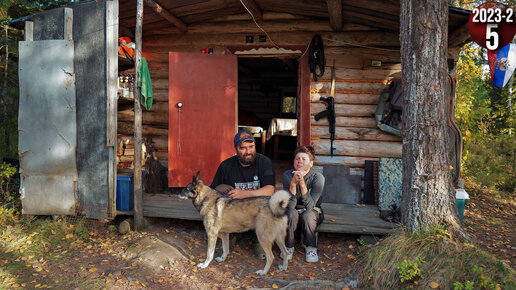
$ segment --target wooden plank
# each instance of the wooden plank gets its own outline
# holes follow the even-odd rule
[[[399,142],[371,141],[336,140],[333,143],[334,149],[334,155],[354,156],[371,157],[386,157],[401,158],[402,152],[402,144]],[[319,140],[312,140],[317,154],[324,155],[330,155],[330,143],[328,139],[321,139]]]
[[[249,13],[254,20],[259,24],[261,25],[263,22],[263,17],[262,12],[260,8],[254,0],[242,0],[240,1],[244,7]]]
[[[388,84],[386,80],[380,80],[368,82],[368,80],[359,81],[359,80],[354,81],[348,80],[337,80],[335,84],[335,91],[376,91],[380,92],[387,88]],[[312,82],[311,87],[312,90],[330,90],[331,86],[331,80],[320,79],[318,82]]]
[[[152,0],[144,0],[145,4],[150,7],[162,17],[168,21],[176,26],[183,33],[187,31],[187,25],[180,19],[165,9],[160,5],[154,1]],[[143,22],[143,17],[142,20]]]
[[[342,19],[342,1],[340,0],[326,0],[326,1],[330,23],[330,24],[333,30],[337,31],[341,29],[342,27],[343,20]]]
[[[389,234],[392,230],[392,225],[378,217],[379,214],[376,206],[366,205],[358,205],[338,204],[322,203],[322,207],[325,214],[325,219],[317,230],[323,232],[345,233],[368,234],[377,234],[382,235]],[[177,195],[169,194],[145,194],[144,199],[144,216],[149,217],[172,218],[190,220],[202,220],[198,212],[194,207],[191,200],[180,200]]]
[[[134,218],[135,230],[139,231],[143,230],[144,225],[143,216],[143,199],[142,166],[141,158],[136,158],[134,162]],[[137,85],[134,88],[134,132],[135,152],[135,156],[141,156],[142,152],[142,111],[140,103],[140,91]],[[142,39],[143,6],[143,0],[137,0],[136,26],[135,31],[135,43],[136,47],[135,52],[135,79],[138,80],[138,70],[141,59]]]
[[[314,164],[318,166],[329,165],[342,165],[342,164],[346,165],[350,167],[357,167],[364,168],[365,166],[365,161],[368,160],[378,160],[378,158],[376,157],[366,157],[344,156],[333,156],[317,155]]]
[[[27,41],[33,41],[33,39],[34,23],[31,21],[27,21],[25,22],[24,35],[24,40]]]
[[[376,128],[364,128],[342,127],[336,127],[335,134],[335,139],[354,140],[383,141],[394,141],[401,142],[402,138],[398,136],[386,133]],[[327,126],[312,126],[311,131],[311,136],[314,137],[329,139],[330,138],[330,134]]]
[[[368,128],[377,128],[377,124],[375,118],[371,117],[372,118],[362,117],[346,117],[336,116],[336,126],[341,127],[345,127]],[[321,119],[319,121],[315,121],[314,117],[310,117],[311,125],[318,126],[328,126],[328,122],[327,118]],[[313,112],[314,114],[317,112]]]
[[[145,39],[147,43],[146,47],[163,47],[172,48],[175,46],[205,45],[210,47],[215,46],[240,46],[244,42],[246,34],[230,33],[220,34],[176,35],[172,34],[165,37],[161,36],[160,37],[152,36]],[[359,32],[321,32],[321,35],[324,40],[325,47],[340,46],[344,43],[350,45],[383,46],[399,46],[399,36],[397,33],[381,32],[371,32],[367,33]],[[313,36],[313,32],[279,32],[274,35],[273,39],[276,44],[281,46],[290,45],[305,45],[310,42]],[[264,45],[270,45],[273,43],[269,41],[262,43]]]
[[[378,104],[378,100],[381,93],[379,92],[373,94],[369,93],[367,94],[339,93],[335,93],[334,99],[336,103],[350,104],[370,104],[374,105]],[[311,102],[318,102],[321,97],[328,97],[331,95],[328,93],[317,93],[311,92]]]
[[[64,39],[67,40],[73,40],[73,9],[71,8],[64,8],[64,23],[63,27],[64,31],[63,30]]]
[[[340,104],[336,103],[338,104],[334,104],[335,112],[336,116],[355,117],[370,117],[374,116],[375,110],[376,112],[377,105],[367,105],[345,104]],[[310,111],[316,113],[326,110],[325,104],[318,102],[316,103],[311,103]]]
[[[108,156],[109,160],[108,171],[108,214],[112,219],[116,214],[116,201],[117,161],[116,155],[117,137],[117,95],[118,83],[117,79],[118,73],[118,23],[117,19],[118,15],[118,1],[106,1],[105,7],[106,11],[106,31],[105,35],[106,51],[106,67],[107,79],[106,89],[107,93],[106,100],[107,106],[106,119],[107,117],[106,126],[106,143],[109,152]],[[73,17],[73,10],[70,9],[71,16]],[[65,7],[65,19],[67,14]],[[68,29],[74,29],[73,26]]]

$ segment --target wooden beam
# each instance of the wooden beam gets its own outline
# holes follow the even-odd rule
[[[142,231],[144,226],[143,215],[143,199],[142,166],[142,161],[140,157],[142,154],[142,111],[140,103],[140,91],[138,86],[134,86],[134,137],[135,149],[134,154],[139,158],[134,158],[134,221],[135,231]],[[142,41],[143,7],[143,2],[148,0],[137,0],[136,22],[135,35],[135,43],[136,47],[135,58],[135,84],[138,79],[138,70],[141,58]]]
[[[240,0],[242,4],[251,15],[254,20],[259,24],[263,23],[263,16],[262,12],[260,8],[254,0]]]
[[[187,31],[187,26],[184,22],[174,15],[165,9],[159,4],[152,0],[144,0],[145,4],[150,7],[162,17],[179,28],[180,31],[184,33]]]
[[[471,40],[471,36],[469,32],[469,23],[466,23],[451,33],[448,39],[449,39],[448,43],[448,47],[451,48],[459,46],[462,46],[466,41]]]
[[[342,28],[342,1],[340,0],[326,0],[327,5],[330,24],[333,30],[338,31]]]

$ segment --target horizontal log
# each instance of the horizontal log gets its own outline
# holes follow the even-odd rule
[[[371,118],[363,117],[342,117],[338,116],[340,117],[336,117],[336,126],[341,127],[346,127],[367,128],[377,128],[376,120],[372,116]],[[320,120],[316,122],[312,113],[311,120],[311,126],[328,126],[328,122],[327,118],[320,119]]]
[[[334,149],[334,155],[336,155],[366,157],[386,157],[401,158],[402,154],[402,144],[399,142],[371,141],[361,141],[339,140],[335,140],[333,143]],[[316,152],[321,155],[330,155],[330,139],[321,139],[319,140],[311,140],[315,146]]]
[[[384,80],[401,79],[401,70],[395,69],[390,69],[374,68],[362,70],[358,69],[346,69],[336,68],[335,75],[336,79],[379,79]],[[331,70],[325,70],[325,72],[321,79],[331,79]]]
[[[165,37],[159,36],[144,37],[143,42],[147,43],[146,47],[168,47],[194,45],[219,46],[234,46],[245,45],[246,33],[226,33],[222,34],[212,34],[184,35],[170,34]],[[400,45],[398,33],[380,32],[370,32],[366,33],[360,32],[321,32],[320,34],[324,41],[325,47],[340,46],[344,44],[350,45],[383,46],[391,47]],[[294,45],[301,45],[306,46],[312,39],[314,33],[308,32],[282,32],[278,33],[269,34],[277,45],[283,46]],[[273,45],[269,38],[262,45]]]
[[[378,160],[378,157],[365,157],[343,156],[332,156],[334,157],[323,155],[316,155],[315,162],[314,160],[314,165],[322,166],[325,165],[339,165],[343,164],[354,168],[358,167],[359,168],[365,168],[365,160]]]
[[[387,133],[375,128],[363,128],[341,127],[336,127],[335,132],[335,139],[354,140],[383,141],[401,142],[402,138],[398,136]],[[330,137],[328,126],[311,126],[311,136],[316,137],[322,139],[329,139]]]
[[[372,60],[379,60],[386,63],[401,63],[401,55],[399,49],[383,49],[367,48],[347,46],[342,46],[340,47],[331,47],[325,48],[325,54],[333,54],[345,56],[360,56],[368,58]]]
[[[377,105],[380,93],[372,94],[346,94],[336,93],[334,96],[336,103],[353,104],[368,104]],[[318,102],[321,97],[328,97],[331,95],[327,93],[311,93],[311,102]]]
[[[142,125],[143,128],[142,135],[145,136],[168,135],[168,128],[154,127],[156,126],[148,125]],[[120,134],[127,135],[133,135],[134,133],[134,123],[132,122],[125,122],[119,121],[118,124],[117,128],[117,132]]]
[[[168,126],[168,113],[166,114],[161,114],[145,111],[143,111],[142,114],[143,119],[142,123],[145,124],[151,124]],[[134,112],[131,110],[128,110],[124,111],[119,111],[117,115],[118,117],[118,121],[125,122],[130,122],[134,120]]]
[[[334,107],[336,116],[355,117],[363,117],[374,116],[374,113],[377,107],[376,105],[369,105],[339,104],[335,104]],[[310,111],[314,113],[322,112],[322,111],[326,110],[326,105],[321,102],[311,103]]]
[[[164,90],[160,89],[161,90],[153,90],[153,97],[155,101],[166,102],[168,103],[169,99],[169,97],[168,90]]]
[[[340,80],[335,82],[335,90],[356,91],[376,91],[380,92],[387,88],[388,84],[382,80],[375,82],[367,82],[367,80],[360,82],[349,82],[345,80]],[[311,90],[331,90],[331,78],[330,80],[325,81],[311,82]]]

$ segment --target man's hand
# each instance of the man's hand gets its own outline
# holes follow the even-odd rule
[[[237,188],[228,192],[229,197],[233,199],[241,199],[250,197],[249,193],[251,192],[247,191]]]

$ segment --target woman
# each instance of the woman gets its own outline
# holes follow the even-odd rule
[[[318,262],[316,230],[317,226],[323,222],[324,215],[321,209],[322,195],[325,179],[321,173],[312,170],[315,154],[313,146],[300,146],[294,152],[294,168],[284,172],[283,177],[283,188],[293,194],[289,203],[289,215],[286,245],[288,248],[288,258],[291,259],[294,251],[295,239],[294,234],[299,224],[300,229],[303,234],[303,245],[305,246],[307,262]]]

